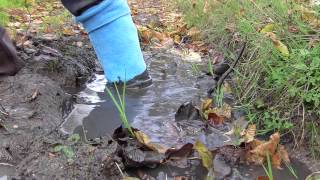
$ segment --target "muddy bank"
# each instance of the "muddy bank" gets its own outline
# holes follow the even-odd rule
[[[57,39],[52,39],[29,37],[28,45],[18,47],[19,57],[24,61],[26,65],[16,76],[3,78],[0,79],[0,102],[1,106],[0,117],[0,137],[1,141],[0,146],[0,168],[1,176],[6,175],[20,179],[54,179],[77,178],[90,177],[99,179],[102,161],[103,157],[111,153],[113,148],[112,143],[107,140],[102,140],[94,147],[88,144],[68,141],[57,129],[62,122],[65,116],[70,112],[73,107],[73,99],[72,95],[68,93],[68,89],[81,87],[91,76],[93,72],[100,71],[96,61],[95,55],[86,37],[80,36],[75,37],[64,37]],[[54,152],[54,147],[60,144],[73,148],[75,156],[71,161],[62,153]],[[79,42],[85,42],[79,47]]]

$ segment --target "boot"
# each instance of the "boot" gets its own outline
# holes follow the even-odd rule
[[[151,83],[151,79],[146,69],[146,65],[144,61],[139,42],[137,30],[132,20],[129,7],[126,0],[103,0],[105,1],[83,0],[74,1],[68,0],[62,0],[69,10],[71,9],[74,15],[80,14],[76,12],[83,12],[78,16],[76,16],[76,20],[82,23],[89,35],[90,40],[95,50],[97,56],[104,70],[105,76],[109,83],[115,83],[127,82],[128,88],[130,84],[136,86],[144,86]],[[86,7],[84,9],[81,1],[85,1],[88,2]],[[80,10],[74,9],[74,7],[83,8]],[[80,3],[77,5],[70,5],[73,3]],[[67,1],[73,2],[67,5]]]
[[[5,31],[6,30],[1,27],[0,28],[0,77],[3,76],[10,76],[14,75],[23,67],[23,63],[22,62],[18,57],[16,53],[16,50]]]

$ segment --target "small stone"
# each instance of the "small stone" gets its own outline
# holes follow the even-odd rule
[[[16,129],[18,128],[18,125],[13,125],[13,128]]]

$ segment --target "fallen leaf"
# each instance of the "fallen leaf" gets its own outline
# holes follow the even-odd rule
[[[210,99],[204,99],[206,100],[202,101],[201,106],[201,112],[203,113],[208,110],[209,110],[210,106],[211,107],[213,101],[210,97]]]
[[[271,32],[266,32],[268,33],[265,33],[267,37],[269,37],[272,41],[274,46],[284,57],[288,57],[289,55],[289,51],[286,45],[284,44],[279,40],[277,38],[275,34]]]
[[[72,29],[68,28],[63,28],[63,32],[61,32],[65,35],[70,36],[75,35],[75,34]]]
[[[197,151],[199,154],[202,161],[203,166],[210,172],[213,167],[213,157],[212,153],[208,150],[204,144],[198,140],[195,143],[194,147]]]
[[[269,180],[269,177],[267,176],[260,176],[255,179],[257,180]]]
[[[219,116],[224,117],[229,119],[231,118],[231,114],[232,108],[229,104],[225,103],[223,103],[222,107],[216,107],[209,111],[215,113]]]
[[[193,144],[189,143],[188,143],[184,145],[179,149],[168,149],[166,153],[165,154],[168,160],[169,159],[183,159],[188,157],[192,152],[193,148]]]
[[[276,133],[270,136],[270,140],[267,142],[259,145],[251,151],[251,153],[256,154],[260,156],[266,157],[269,153],[269,155],[273,155],[276,151],[278,145],[280,141],[280,134],[278,133]]]
[[[275,26],[273,23],[271,23],[266,25],[261,29],[260,33],[263,33],[272,32]]]
[[[249,143],[247,143],[247,148],[246,146],[247,151],[245,156],[248,163],[253,163],[258,165],[262,165],[266,160],[268,155],[270,155],[272,161],[272,165],[277,168],[281,170],[281,164],[283,161],[287,163],[290,163],[289,155],[284,146],[280,145],[279,146],[280,138],[280,134],[278,133],[274,133],[274,134],[270,136],[270,140],[268,141],[264,141],[254,140]]]
[[[138,141],[152,150],[153,150],[159,153],[164,154],[169,148],[163,146],[158,144],[152,143],[150,139],[147,135],[140,131],[135,131],[134,133]]]
[[[256,133],[256,125],[254,124],[250,124],[252,125],[249,125],[245,132],[244,137],[245,142],[248,143],[252,142],[254,140]]]
[[[214,126],[223,124],[225,119],[224,117],[218,115],[214,112],[210,112],[208,115],[208,119],[207,119],[209,123],[210,124]]]

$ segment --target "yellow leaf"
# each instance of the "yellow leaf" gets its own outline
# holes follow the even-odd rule
[[[260,32],[263,33],[272,32],[274,28],[275,25],[273,23],[269,23],[271,24],[266,24],[268,25],[264,26],[264,28],[262,28]]]
[[[267,32],[266,34],[265,32],[266,36],[268,36],[272,41],[274,46],[284,57],[288,57],[289,55],[289,51],[286,45],[284,44],[279,40],[277,38],[275,34],[271,32]]]
[[[138,141],[146,146],[152,150],[156,151],[156,152],[164,154],[169,148],[167,147],[165,147],[161,145],[152,143],[150,139],[147,135],[140,131],[135,131],[134,133]]]
[[[198,140],[195,143],[195,148],[199,154],[202,161],[203,166],[209,171],[212,169],[213,165],[213,157],[211,153],[205,146],[205,145]]]
[[[231,118],[231,114],[232,108],[229,104],[225,103],[223,103],[222,107],[216,107],[209,111],[212,113],[214,113],[218,115],[219,116],[224,117],[229,119]]]
[[[246,131],[245,130],[244,139],[247,144],[248,143],[252,142],[253,141],[256,134],[256,125],[252,124],[254,125],[249,125]]]
[[[201,112],[203,112],[203,113],[209,109],[211,106],[213,101],[210,97],[210,99],[207,99],[202,102],[201,107]]]

